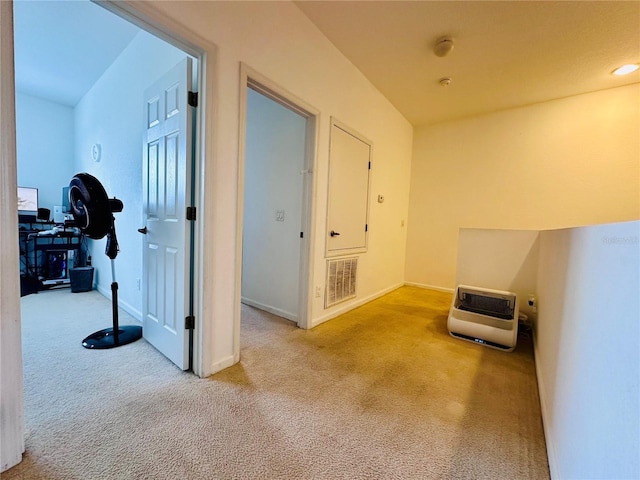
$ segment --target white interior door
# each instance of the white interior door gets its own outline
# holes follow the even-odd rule
[[[185,328],[185,319],[189,315],[190,275],[190,226],[186,218],[186,208],[190,205],[191,191],[191,115],[188,109],[188,90],[191,83],[191,60],[187,57],[145,91],[145,111],[146,133],[144,140],[143,183],[143,202],[145,226],[143,265],[143,337],[184,371],[189,368],[189,333]]]

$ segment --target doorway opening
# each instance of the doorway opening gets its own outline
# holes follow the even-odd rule
[[[313,229],[312,212],[315,184],[314,176],[317,129],[317,112],[312,108],[249,68],[243,65],[242,72],[241,122],[244,127],[240,165],[241,179],[239,188],[241,224],[241,302],[290,320],[302,328],[310,328],[310,288]]]
[[[147,269],[143,259],[144,237],[137,233],[146,206],[143,201],[143,141],[145,105],[144,90],[185,57],[193,60],[192,79],[186,89],[198,92],[200,58],[185,50],[181,44],[164,35],[159,38],[155,29],[132,18],[130,14],[111,4],[106,9],[87,1],[64,5],[64,22],[75,15],[87,23],[102,24],[126,33],[127,41],[113,46],[103,62],[103,66],[81,91],[77,98],[61,103],[54,87],[40,86],[42,93],[37,92],[38,86],[30,85],[27,91],[21,91],[22,82],[17,82],[18,184],[44,185],[43,192],[51,184],[55,185],[57,196],[49,194],[47,204],[53,212],[56,205],[63,202],[61,192],[76,172],[89,172],[101,180],[111,195],[119,198],[124,204],[124,210],[117,215],[120,251],[118,261],[119,306],[141,322],[145,310],[143,300],[147,291]],[[50,63],[42,77],[60,80],[74,71],[64,66],[78,63],[63,46],[70,35],[76,35],[75,44],[91,43],[86,31],[74,29],[57,20],[56,11],[49,12],[51,18],[45,18],[47,5],[34,9],[20,3],[16,9],[16,64],[26,70],[30,66],[20,39],[27,45],[34,34],[33,25],[50,25],[48,42],[60,45],[61,61]],[[89,240],[84,260],[89,262],[95,272],[93,279],[97,289],[106,297],[110,296],[109,260],[101,254],[105,242]],[[196,200],[195,189],[199,160],[195,149],[199,140],[194,127],[194,136],[189,135],[187,162],[181,164],[180,181],[186,184],[187,205],[194,206]],[[35,117],[41,120],[40,134],[50,132],[51,141],[46,147],[51,152],[63,151],[58,157],[49,153],[44,163],[45,156],[23,146],[34,144],[28,138],[33,129],[31,120]],[[186,275],[179,283],[190,285],[185,304],[192,309],[193,303],[188,296],[194,291],[190,277],[192,252],[188,252],[179,262],[185,264]],[[183,243],[189,251],[194,249],[193,230],[189,230]],[[195,125],[198,121],[198,114],[188,113]],[[190,310],[185,316],[176,308],[182,319],[194,313]],[[59,126],[66,122],[66,130]]]
[[[161,18],[151,12],[143,15],[135,6],[117,2],[101,2],[100,6],[133,24],[145,31],[172,44],[197,60],[199,67],[197,77],[202,90],[199,94],[199,103],[204,108],[198,108],[194,115],[198,126],[194,131],[194,145],[193,170],[194,174],[193,205],[200,209],[199,214],[204,215],[205,154],[211,155],[211,149],[205,135],[206,111],[211,112],[211,105],[206,92],[213,92],[214,64],[208,60],[214,51],[214,46],[191,34],[188,29],[165,25]],[[3,362],[8,359],[14,373],[15,385],[3,380],[3,391],[12,402],[12,408],[9,414],[11,421],[3,431],[3,460],[6,445],[7,461],[2,468],[7,468],[20,462],[24,448],[24,403],[22,378],[23,366],[20,344],[20,322],[3,323],[7,327],[7,337],[17,340],[2,351]],[[203,378],[208,370],[203,361],[206,347],[203,342],[202,302],[203,269],[199,267],[194,273],[193,300],[196,326],[193,343],[194,359],[193,372]],[[3,154],[3,162],[12,175],[3,177],[3,198],[8,199],[10,191],[15,191],[17,175],[15,145],[12,140]],[[194,253],[194,265],[201,265],[203,253],[203,227],[196,223],[191,238],[191,249]],[[3,296],[15,312],[20,308],[19,285],[17,281],[6,291],[12,294]],[[10,10],[14,6],[10,3],[3,5],[2,21],[3,30],[12,32],[15,18]],[[12,57],[4,47],[16,42],[6,42],[4,37],[3,43],[2,72],[13,72]],[[7,222],[9,211],[3,217],[3,224],[12,226],[2,233],[4,238],[18,237],[17,221]],[[13,114],[2,133],[12,139],[16,132],[16,119]],[[14,95],[13,82],[7,82],[7,88],[3,93],[3,101],[7,99],[7,106],[14,106],[8,99]],[[139,147],[135,156],[139,159],[142,148],[140,138],[135,140]],[[103,148],[100,155],[96,155],[100,162],[106,158],[106,152]],[[80,154],[93,156],[93,149],[86,152],[82,150]],[[42,161],[47,162],[51,156],[45,156]],[[14,201],[6,201],[5,205],[11,205]],[[19,2],[27,5],[34,2]],[[43,140],[39,138],[33,142]]]

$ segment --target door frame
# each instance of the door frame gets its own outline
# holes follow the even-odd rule
[[[194,205],[198,213],[194,226],[192,242],[192,273],[193,281],[192,292],[195,323],[192,333],[192,350],[193,354],[192,369],[195,374],[202,378],[210,375],[210,346],[206,339],[210,337],[209,326],[204,320],[206,313],[205,303],[203,298],[204,272],[212,269],[211,265],[205,264],[208,258],[204,253],[206,203],[204,198],[206,187],[206,158],[213,158],[213,141],[207,137],[208,124],[207,120],[214,118],[213,102],[215,54],[216,47],[173,20],[157,12],[143,3],[131,4],[117,0],[91,0],[113,13],[190,55],[197,60],[198,107],[193,128],[194,134],[195,163],[193,167],[193,190]],[[207,190],[212,191],[214,186],[210,185]]]
[[[22,455],[25,449],[24,403],[19,267],[19,249],[16,240],[18,234],[17,203],[16,191],[17,187],[16,126],[14,70],[13,7],[13,1],[0,1],[0,71],[2,84],[0,90],[0,136],[2,144],[0,148],[0,221],[3,228],[0,229],[0,247],[2,251],[0,258],[0,271],[2,287],[0,291],[0,329],[3,333],[0,337],[0,387],[3,391],[0,395],[0,408],[2,412],[3,424],[0,433],[0,473],[22,461]]]
[[[242,62],[240,69],[240,107],[239,116],[240,120],[239,143],[237,234],[236,241],[236,272],[242,272],[242,249],[244,222],[245,171],[246,163],[245,153],[247,113],[247,88],[251,88],[261,94],[304,118],[306,122],[305,137],[305,148],[302,208],[302,230],[304,234],[300,251],[299,272],[300,285],[298,291],[298,327],[306,329],[311,328],[311,308],[313,268],[315,245],[315,204],[317,185],[316,167],[319,131],[319,111],[293,94]],[[236,319],[240,317],[242,274],[237,274],[236,279],[236,298],[235,305],[238,310]],[[234,343],[237,352],[240,347],[240,322],[236,323],[234,331]]]

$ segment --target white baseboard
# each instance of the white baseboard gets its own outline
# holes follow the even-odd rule
[[[539,397],[540,401],[541,413],[547,453],[550,475],[550,479],[560,478],[558,472],[554,444],[551,437],[551,428],[549,422],[549,415],[547,405],[545,399],[545,389],[538,357],[539,359],[539,352],[537,346],[537,339],[534,330],[533,334],[534,358]]]
[[[141,324],[142,322],[142,312],[132,306],[132,305],[118,297],[118,307],[123,309],[125,311]],[[107,298],[111,300],[112,297],[111,292],[111,288],[107,289],[99,285],[96,285],[95,288],[97,291]]]
[[[445,292],[449,293],[453,293],[455,292],[455,288],[451,288],[431,285],[412,282],[405,282],[404,285],[433,290]]]
[[[361,299],[357,299],[351,302],[346,302],[327,314],[312,321],[310,327],[311,328],[334,318],[340,315],[356,308],[378,298],[391,292],[403,286],[405,283],[400,283],[393,286],[368,296]]]
[[[241,297],[241,303],[245,304],[252,307],[268,312],[294,322],[298,324],[298,316],[292,313],[252,300],[245,297]]]
[[[208,372],[205,372],[207,376],[212,375],[221,371],[239,362],[240,357],[238,352],[238,354],[232,355],[225,357],[218,361],[211,364]]]

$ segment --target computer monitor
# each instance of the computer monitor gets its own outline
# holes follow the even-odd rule
[[[17,187],[18,205],[18,211],[21,213],[37,213],[38,207],[38,189],[31,187]]]

